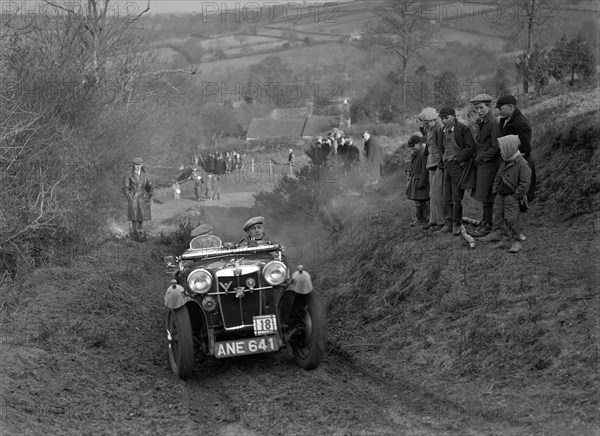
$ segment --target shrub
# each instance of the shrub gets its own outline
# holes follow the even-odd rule
[[[599,149],[600,145],[600,130],[597,111],[592,111],[572,118],[561,124],[549,125],[538,141],[534,142],[533,148],[538,168],[537,174],[538,182],[538,200],[541,204],[540,213],[566,220],[585,214],[600,211],[600,177],[597,170],[600,165]]]

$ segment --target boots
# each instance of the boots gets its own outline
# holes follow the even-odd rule
[[[498,230],[494,230],[486,236],[479,238],[478,237],[478,241],[485,242],[483,243],[496,242],[501,241],[502,237],[501,232]]]
[[[469,232],[470,235],[474,237],[478,237],[479,238],[488,236],[492,231],[492,226],[486,223],[480,226],[476,229],[472,231]]]
[[[454,223],[452,227],[453,227],[452,232],[453,235],[455,236],[459,236],[461,233],[461,225],[459,224]]]
[[[452,228],[452,224],[450,223],[445,223],[443,227],[442,227],[438,230],[434,232],[434,234],[438,234],[451,233],[453,229]]]
[[[506,249],[510,247],[511,247],[511,245],[509,239],[505,237],[501,237],[501,241],[496,244],[492,246],[492,248],[497,249]]]
[[[509,250],[507,251],[510,253],[517,253],[522,249],[522,245],[521,242],[517,241],[513,241],[511,246]]]

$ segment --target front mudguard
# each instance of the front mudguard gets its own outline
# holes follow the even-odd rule
[[[309,273],[303,270],[302,266],[299,266],[297,271],[294,272],[286,288],[286,291],[292,291],[298,294],[305,295],[311,293],[313,289],[312,281],[311,277]]]
[[[164,296],[164,303],[166,308],[171,309],[177,309],[184,306],[188,301],[195,301],[184,293],[184,289],[181,285],[177,284],[171,284],[167,289]]]

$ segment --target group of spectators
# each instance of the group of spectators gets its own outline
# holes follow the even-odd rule
[[[465,190],[470,190],[473,198],[482,204],[482,218],[478,225],[469,229],[468,233],[483,242],[497,242],[495,248],[508,248],[509,253],[518,253],[522,248],[522,242],[525,238],[522,233],[523,217],[534,197],[535,179],[535,170],[531,156],[531,125],[517,107],[517,101],[513,95],[501,96],[493,106],[494,98],[487,94],[480,94],[473,98],[464,123],[460,122],[453,107],[442,107],[439,112],[434,108],[424,108],[418,116],[420,130],[409,138],[408,145],[413,149],[409,174],[410,178],[406,196],[416,203],[416,217],[412,225],[421,227],[431,235],[450,233],[460,235],[463,230],[463,201]]]
[[[221,175],[217,174],[208,173],[201,168],[195,167],[190,177],[194,182],[194,192],[196,200],[200,201],[201,199],[205,199],[209,201],[220,200],[221,188]]]
[[[229,152],[209,152],[205,153],[199,157],[200,164],[210,174],[222,175],[242,168],[243,166],[241,154],[234,150]]]
[[[341,162],[343,170],[343,175],[347,176],[359,166],[361,162],[361,151],[352,138],[348,136],[340,129],[335,128],[328,132],[327,137],[318,136],[315,143],[307,152],[313,164],[318,165],[326,165],[332,161]],[[368,130],[362,134],[364,142],[363,155],[367,168],[370,181],[372,184],[378,183],[383,174],[383,163],[381,147],[377,141]]]

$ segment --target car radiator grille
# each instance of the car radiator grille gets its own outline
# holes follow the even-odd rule
[[[265,305],[273,294],[272,288],[250,291],[246,285],[246,280],[252,278],[258,289],[260,284],[258,271],[236,276],[231,275],[223,276],[218,276],[218,282],[219,292],[218,297],[220,305],[223,324],[226,329],[234,330],[253,326],[253,316],[275,313],[275,308],[270,306],[267,310],[263,310]],[[244,287],[244,295],[242,298],[236,297],[236,293],[235,288]]]

